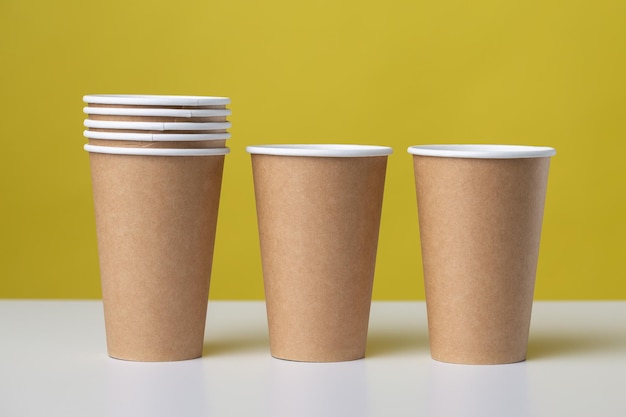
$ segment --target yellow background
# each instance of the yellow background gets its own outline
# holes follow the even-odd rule
[[[83,94],[106,93],[222,95],[232,97],[232,151],[226,161],[211,291],[212,299],[261,299],[263,294],[250,161],[244,146],[259,143],[323,142],[391,145],[395,151],[389,161],[374,292],[375,299],[423,299],[423,286],[411,158],[405,151],[409,145],[428,143],[507,143],[554,146],[558,154],[552,160],[536,289],[536,299],[626,299],[626,188],[624,181],[626,139],[626,2],[620,0],[572,1],[426,1],[422,0],[356,1],[319,0],[304,2],[286,0],[170,1],[155,0],[59,1],[0,0],[0,74],[2,129],[0,176],[0,298],[96,298],[100,296],[94,221],[87,154],[83,150]]]

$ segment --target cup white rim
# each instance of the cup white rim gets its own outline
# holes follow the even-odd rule
[[[87,103],[117,105],[176,106],[196,106],[225,105],[230,104],[230,98],[226,97],[200,96],[170,95],[140,95],[118,94],[96,94],[92,95],[87,95],[83,96],[83,101]]]
[[[85,119],[83,123],[85,127],[92,128],[111,129],[134,130],[148,130],[159,131],[184,130],[188,131],[199,130],[221,130],[231,128],[231,122],[146,122],[124,121],[112,121]]]
[[[460,158],[489,159],[506,159],[527,158],[550,157],[556,154],[556,150],[550,147],[519,145],[502,145],[480,144],[446,144],[444,145],[421,145],[411,146],[406,150],[411,154],[421,156]]]
[[[230,139],[231,135],[230,133],[221,133],[173,134],[169,133],[165,134],[145,133],[110,132],[105,132],[85,130],[83,133],[84,137],[91,139],[111,140],[142,141],[158,142],[179,141],[200,141],[223,140]]]
[[[90,153],[96,153],[120,155],[156,156],[214,156],[225,155],[230,152],[230,148],[141,148],[119,147],[97,146],[99,145],[84,144],[84,150]]]
[[[368,145],[336,144],[272,144],[268,145],[261,145],[247,146],[246,151],[251,154],[286,156],[330,157],[354,157],[385,156],[390,155],[393,151],[391,147]]]
[[[181,109],[159,108],[150,108],[110,107],[83,107],[83,113],[91,115],[129,116],[152,117],[180,117],[184,118],[197,117],[223,117],[228,116],[232,113],[230,109]]]

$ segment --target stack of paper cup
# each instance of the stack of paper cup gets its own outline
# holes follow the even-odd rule
[[[225,146],[225,141],[231,137],[227,130],[231,126],[226,118],[232,113],[225,106],[231,102],[227,97],[128,95],[87,95],[82,99],[89,105],[83,109],[88,116],[84,123],[87,128],[83,134],[89,139],[90,144],[102,146],[184,148],[217,148]]]
[[[85,124],[89,129],[85,133],[89,140],[85,147],[90,156],[99,257],[108,352],[111,357],[140,361],[170,361],[196,358],[202,355],[208,295],[224,159],[229,150],[222,145],[229,135],[224,130],[230,125],[225,122],[227,98],[163,96],[84,96],[89,105],[85,110],[89,117]]]

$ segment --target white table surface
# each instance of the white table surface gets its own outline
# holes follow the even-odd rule
[[[0,416],[61,416],[65,417],[122,416],[126,417],[251,416],[293,417],[310,416],[482,416],[626,416],[626,302],[536,302],[533,311],[528,360],[519,364],[492,366],[451,365],[434,361],[429,358],[425,305],[420,302],[375,302],[372,307],[366,359],[349,362],[324,364],[288,362],[272,358],[269,353],[265,310],[263,302],[238,302],[210,301],[206,328],[204,356],[196,360],[168,363],[137,363],[112,359],[107,356],[101,301],[19,301],[1,300],[0,305]]]

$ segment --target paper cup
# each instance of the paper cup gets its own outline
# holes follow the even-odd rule
[[[141,116],[128,116],[106,115],[99,115],[93,114],[88,116],[88,120],[110,121],[133,122],[154,122],[177,123],[189,123],[226,122],[227,118],[224,116],[202,117],[190,117],[186,118],[176,117]]]
[[[100,146],[151,148],[223,148],[230,137],[226,130],[232,125],[226,120],[231,111],[225,107],[231,100],[225,97],[143,95],[87,95],[82,98],[89,105],[82,110],[89,116],[84,125],[88,128],[85,132],[90,144]]]
[[[124,108],[86,107],[82,110],[87,114],[89,119],[95,120],[114,121],[141,122],[152,122],[183,123],[192,122],[196,123],[203,122],[227,122],[227,116],[231,114],[231,111],[227,109],[182,109],[156,108]]]
[[[149,107],[190,108],[223,108],[223,106],[230,104],[230,99],[226,97],[192,96],[162,95],[127,95],[105,94],[98,94],[96,95],[87,95],[83,97],[83,101],[90,104],[90,107],[101,106],[109,106],[113,107],[124,106]]]
[[[85,119],[84,126],[90,129],[99,129],[108,131],[113,130],[136,131],[171,132],[192,132],[190,133],[201,132],[209,133],[212,131],[219,131],[227,129],[231,127],[230,122],[202,122],[198,123],[188,122],[136,122],[109,120],[99,120]]]
[[[330,362],[364,358],[387,159],[392,148],[354,145],[268,145],[248,147],[252,161],[271,351],[272,356],[282,359],[312,362]]]
[[[89,152],[93,187],[96,224],[108,352],[111,357],[136,361],[173,361],[197,358],[202,354],[206,313],[224,158],[229,149],[152,149],[88,145],[84,148]]]
[[[96,131],[86,130],[83,135],[89,139],[89,144],[102,146],[125,147],[152,148],[221,148],[225,147],[226,140],[230,138],[230,133],[200,133],[196,134],[182,133],[175,134],[167,133],[163,134],[159,133],[144,133],[117,131]]]
[[[550,157],[555,154],[554,148],[523,146],[489,145],[427,145],[410,147],[408,151],[413,154],[426,295],[431,356],[438,361],[468,364],[501,364],[523,361],[526,354]]]
[[[175,118],[186,119],[193,118],[224,117],[231,115],[231,110],[227,109],[190,109],[168,108],[140,107],[84,107],[83,112],[90,116],[108,116],[131,117],[144,117]]]

